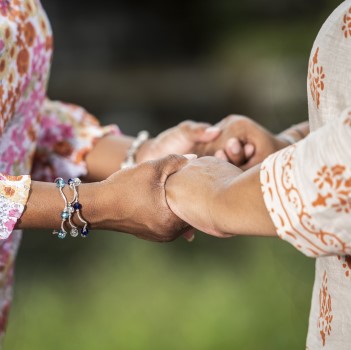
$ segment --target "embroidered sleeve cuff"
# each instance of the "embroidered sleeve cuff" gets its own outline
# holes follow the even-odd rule
[[[0,173],[0,239],[7,239],[11,234],[15,226],[17,221],[21,216],[23,212],[28,199],[30,189],[31,181],[30,176],[7,176]]]
[[[275,226],[279,237],[289,242],[306,255],[312,257],[332,255],[351,255],[351,227],[350,223],[351,207],[351,176],[350,159],[348,153],[350,137],[345,131],[345,124],[348,120],[341,117],[338,122],[327,125],[296,144],[286,148],[270,156],[262,163],[260,177],[265,204]]]

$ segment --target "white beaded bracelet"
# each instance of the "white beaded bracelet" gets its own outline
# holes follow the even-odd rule
[[[136,162],[135,157],[138,150],[149,138],[149,132],[144,130],[145,131],[140,131],[130,147],[127,152],[127,155],[125,160],[121,165],[121,169],[129,168],[130,167],[136,164]]]

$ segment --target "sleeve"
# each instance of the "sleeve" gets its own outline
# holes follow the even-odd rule
[[[4,175],[0,173],[0,239],[6,239],[10,236],[15,226],[17,221],[21,216],[23,212],[28,199],[31,181],[30,176],[10,176]]]
[[[82,108],[77,106],[56,101],[51,101],[47,99],[44,103],[40,113],[41,125],[37,147],[33,162],[32,179],[43,181],[52,181],[57,177],[67,178],[74,177],[83,176],[87,173],[85,157],[93,147],[96,141],[100,138],[108,134],[120,134],[118,127],[113,125],[103,127],[99,125],[98,120]]]
[[[341,117],[336,121],[331,122],[298,143],[273,154],[262,163],[260,175],[264,200],[279,237],[289,242],[307,256],[315,257],[331,255],[351,255],[351,108],[342,113]]]

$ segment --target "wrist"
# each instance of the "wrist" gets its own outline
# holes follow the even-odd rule
[[[276,135],[275,138],[275,147],[276,151],[278,151],[291,145],[298,141],[289,136],[282,133],[283,134]]]
[[[81,212],[84,219],[88,222],[90,229],[104,229],[104,224],[106,220],[106,208],[108,208],[103,190],[102,182],[95,182],[93,183],[89,183],[81,184],[79,190],[79,199],[82,206]]]
[[[155,159],[153,158],[154,140],[155,139],[149,139],[142,144],[136,152],[135,156],[135,160],[136,164],[139,164],[149,160]]]

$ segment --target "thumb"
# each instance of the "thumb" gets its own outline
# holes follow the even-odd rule
[[[200,123],[192,121],[186,121],[182,123],[181,122],[180,127],[182,132],[187,139],[193,142],[205,142],[205,143],[213,141],[221,134],[221,129],[216,126],[212,126],[206,123]]]
[[[158,168],[161,173],[161,179],[160,177],[161,184],[165,184],[167,180],[168,177],[175,173],[179,171],[185,166],[188,164],[189,160],[193,159],[197,156],[195,155],[188,155],[184,156],[176,155],[173,154],[161,159],[157,161],[158,165]]]

